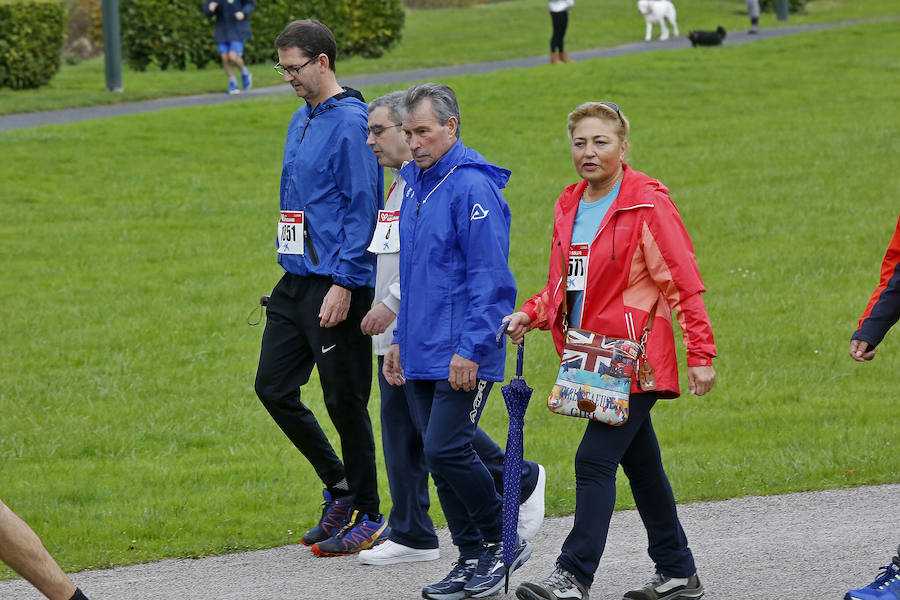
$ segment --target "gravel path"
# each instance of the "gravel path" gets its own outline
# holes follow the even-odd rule
[[[680,515],[710,600],[764,600],[780,598],[795,600],[841,599],[847,590],[868,584],[894,553],[900,540],[900,484],[896,484],[680,505]],[[443,578],[455,556],[446,529],[439,532],[442,555],[438,561],[378,567],[360,565],[355,557],[318,558],[302,545],[201,559],[170,560],[109,570],[79,572],[72,579],[95,600],[322,600],[419,599],[421,586]],[[646,554],[646,535],[635,510],[614,513],[608,544],[591,591],[591,600],[620,600],[625,590],[641,585],[652,576],[652,564]],[[533,542],[534,555],[512,578],[512,587],[525,579],[541,579],[552,570],[555,558],[572,523],[572,517],[547,518]],[[0,597],[4,600],[42,600],[42,596],[23,581],[0,581]],[[515,598],[501,593],[491,597],[497,600]]]

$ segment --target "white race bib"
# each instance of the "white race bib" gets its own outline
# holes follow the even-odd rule
[[[572,244],[569,251],[568,272],[566,286],[567,291],[584,291],[586,279],[590,247],[586,242],[579,244]]]
[[[367,251],[377,254],[385,254],[396,253],[400,250],[399,227],[399,210],[394,211],[380,210],[373,238]]]
[[[281,210],[277,233],[278,245],[278,254],[303,255],[304,251],[303,235],[304,233],[304,213],[301,211],[287,211]]]

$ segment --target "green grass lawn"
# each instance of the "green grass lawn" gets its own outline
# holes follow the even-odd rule
[[[287,95],[225,105],[171,110],[0,133],[0,365],[2,499],[32,524],[67,571],[292,543],[318,518],[319,484],[312,470],[273,423],[252,392],[261,329],[247,326],[246,315],[279,278],[272,241],[284,131],[298,100]],[[707,397],[662,401],[653,414],[672,484],[681,502],[900,481],[896,467],[900,346],[893,331],[873,364],[855,364],[846,354],[850,335],[878,278],[879,265],[897,219],[900,184],[893,167],[900,150],[896,100],[900,93],[900,28],[882,23],[800,35],[742,46],[669,52],[448,79],[460,96],[465,142],[514,172],[506,196],[513,210],[511,262],[524,299],[545,282],[553,202],[562,188],[575,180],[565,136],[565,114],[587,99],[614,99],[632,121],[630,163],[667,183],[694,240],[719,351],[717,388]],[[571,513],[574,500],[573,457],[584,423],[550,414],[543,405],[558,363],[547,333],[530,333],[525,374],[536,391],[526,425],[527,456],[548,466],[548,512]],[[482,425],[502,444],[505,440],[506,411],[496,391],[488,403]],[[334,438],[315,382],[304,388],[304,397]],[[623,477],[617,507],[633,505]],[[389,508],[387,484],[379,464],[384,508]],[[377,392],[369,408],[377,431]],[[443,522],[435,499],[432,516]],[[388,91],[372,87],[367,98]]]
[[[347,60],[338,59],[338,74],[345,76],[480,62],[546,54],[549,50],[550,21],[545,4],[528,0],[514,0],[471,7],[436,10],[408,10],[402,39],[398,46],[379,59],[351,58]],[[123,64],[123,94],[106,92],[103,57],[98,57],[73,66],[65,65],[46,87],[35,90],[15,91],[0,88],[0,114],[40,111],[192,94],[224,92],[227,83],[220,67],[211,63],[204,70],[162,71],[133,72]],[[632,0],[593,0],[578,3],[570,12],[570,24],[566,38],[567,50],[574,51],[643,40],[644,22]],[[787,23],[776,22],[774,14],[763,14],[761,21],[763,28],[900,15],[896,0],[809,0],[806,14],[792,15]],[[746,29],[749,24],[743,2],[739,0],[678,0],[678,22],[683,36],[692,29],[712,29],[721,24],[730,32]],[[281,82],[269,64],[251,65],[257,86],[276,85]]]

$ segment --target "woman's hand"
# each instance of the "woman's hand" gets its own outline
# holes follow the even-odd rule
[[[519,311],[507,316],[503,318],[502,322],[510,322],[506,332],[513,344],[521,344],[524,338],[525,333],[529,331],[531,320],[527,313]]]
[[[695,367],[688,367],[688,376],[690,393],[699,396],[703,396],[712,389],[715,383],[716,375],[713,366],[699,366]]]

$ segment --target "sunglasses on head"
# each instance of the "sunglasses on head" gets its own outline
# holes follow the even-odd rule
[[[610,102],[599,102],[599,104],[607,107],[613,110],[616,114],[621,123],[624,125],[624,120],[617,104]]]

